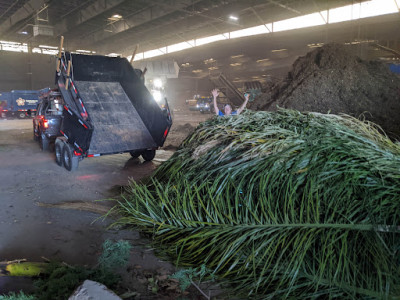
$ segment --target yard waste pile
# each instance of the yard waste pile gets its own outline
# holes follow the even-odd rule
[[[128,226],[150,235],[161,256],[170,258],[180,267],[199,266],[203,264],[224,283],[233,288],[237,295],[247,298],[277,299],[289,297],[296,299],[319,297],[332,299],[389,298],[400,294],[400,146],[379,133],[374,125],[351,117],[316,113],[304,113],[284,109],[273,112],[244,112],[241,116],[213,118],[199,125],[169,160],[160,166],[152,177],[141,183],[132,182],[113,210],[122,216],[114,224]]]
[[[387,64],[377,61],[368,61],[360,59],[354,52],[354,46],[349,46],[338,44],[327,44],[310,52],[306,55],[297,59],[294,63],[292,69],[285,79],[273,85],[264,93],[259,96],[251,105],[252,110],[276,110],[277,106],[302,111],[309,111],[338,114],[343,113],[357,117],[364,113],[367,119],[381,126],[389,136],[396,139],[400,139],[400,118],[397,112],[400,111],[400,77],[391,72]]]

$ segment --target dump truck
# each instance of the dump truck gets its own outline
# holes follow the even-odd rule
[[[56,138],[55,145],[56,163],[70,171],[76,170],[80,161],[85,158],[129,152],[132,157],[142,156],[147,162],[154,158],[157,149],[163,145],[165,141],[172,124],[172,119],[166,98],[166,104],[162,110],[145,86],[142,79],[130,64],[126,58],[95,55],[87,55],[64,52],[59,56],[56,74],[56,83],[64,104],[60,129],[60,136]]]

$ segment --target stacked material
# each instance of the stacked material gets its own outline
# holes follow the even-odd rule
[[[250,105],[253,110],[274,110],[278,107],[294,109],[301,111],[308,111],[337,114],[342,113],[358,117],[362,114],[369,120],[381,126],[388,135],[396,139],[400,139],[400,118],[397,112],[400,111],[400,78],[395,74],[391,72],[388,65],[381,62],[363,60],[354,54],[351,47],[338,44],[328,44],[310,52],[305,56],[297,59],[287,77],[271,87]]]
[[[275,112],[247,112],[235,117],[214,118],[200,125],[182,144],[175,154],[159,168],[149,181],[141,184],[132,182],[114,210],[122,216],[115,224],[130,226],[152,236],[154,244],[163,255],[172,259],[180,266],[199,266],[204,264],[223,282],[230,284],[243,297],[270,299],[285,298],[302,299],[322,297],[331,299],[388,298],[400,294],[400,146],[379,133],[373,124],[359,121],[351,117],[284,110]]]

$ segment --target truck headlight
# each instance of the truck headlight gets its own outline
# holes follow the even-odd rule
[[[162,100],[162,93],[160,91],[156,90],[155,89],[152,93],[153,97],[156,101],[156,102],[160,103]]]
[[[153,84],[155,88],[161,89],[163,87],[163,83],[161,79],[157,78],[155,80],[154,78]]]

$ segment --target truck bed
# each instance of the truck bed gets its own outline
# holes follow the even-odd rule
[[[84,100],[86,108],[90,115],[90,118],[94,128],[88,154],[103,154],[121,152],[130,150],[151,148],[157,146],[138,113],[119,82],[103,82],[81,81],[75,81],[76,86]]]

